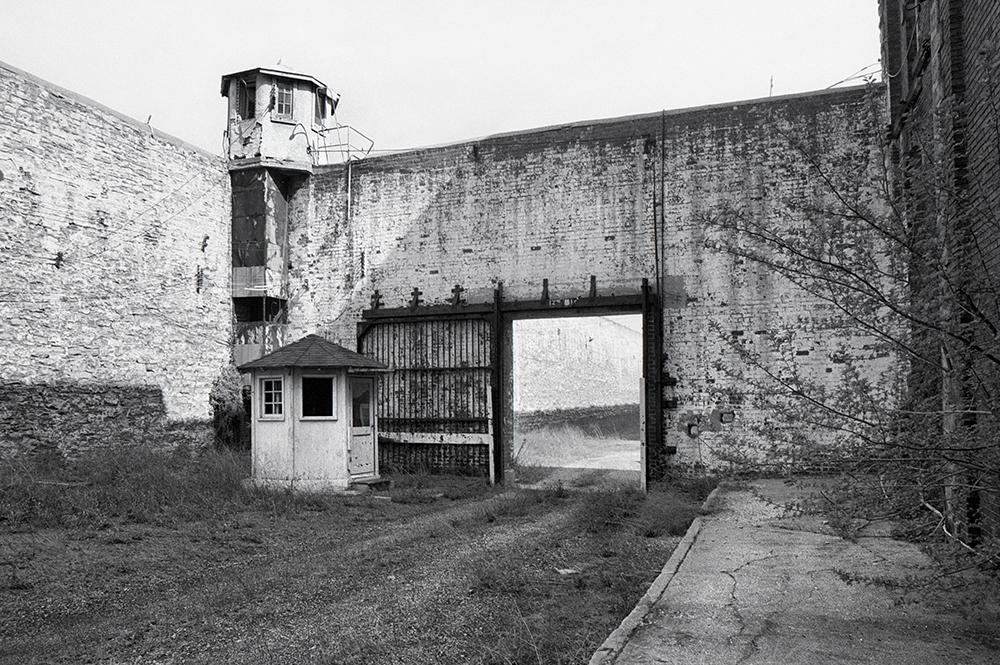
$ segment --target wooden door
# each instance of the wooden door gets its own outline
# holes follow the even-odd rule
[[[351,444],[349,453],[348,470],[351,475],[370,475],[375,473],[375,432],[373,408],[373,401],[374,383],[372,378],[360,378],[350,377],[349,382],[350,392],[352,400],[351,417]]]

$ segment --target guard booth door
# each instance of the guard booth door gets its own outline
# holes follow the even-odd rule
[[[349,377],[349,384],[352,400],[350,436],[351,440],[348,463],[348,470],[351,475],[369,475],[375,473],[375,431],[373,417],[373,403],[374,381],[370,378]]]

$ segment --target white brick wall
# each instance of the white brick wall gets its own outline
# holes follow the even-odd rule
[[[229,183],[224,163],[176,140],[155,134],[150,128],[10,67],[0,65],[0,96],[4,101],[6,119],[0,123],[0,245],[5,275],[0,288],[0,446],[9,449],[51,447],[67,450],[94,445],[123,431],[133,438],[169,429],[205,429],[211,383],[229,357]]]
[[[843,315],[760,265],[717,249],[740,239],[712,227],[711,218],[735,208],[790,232],[810,228],[810,216],[785,205],[795,197],[819,209],[831,203],[808,163],[789,146],[790,134],[833,171],[875,154],[875,138],[863,121],[865,100],[859,91],[837,91],[543,129],[320,169],[290,200],[290,340],[315,330],[353,347],[356,324],[376,288],[389,308],[406,304],[415,285],[428,305],[449,301],[454,284],[462,284],[469,302],[487,302],[500,281],[508,300],[538,300],[544,278],[554,299],[586,295],[593,274],[600,294],[638,293],[641,280],[663,274],[664,372],[678,381],[663,394],[678,405],[665,411],[665,445],[678,447],[677,464],[716,466],[731,462],[807,462],[816,441],[831,440],[805,425],[793,429],[807,438],[788,444],[788,420],[771,403],[778,390],[766,377],[809,377],[830,397],[846,388],[847,366],[872,380],[871,400],[891,401],[897,378],[895,358],[872,341],[843,328]],[[229,358],[229,180],[221,162],[98,105],[0,65],[0,99],[7,122],[0,123],[0,245],[9,277],[0,283],[0,414],[4,447],[92,446],[110,428],[123,436],[148,437],[180,423],[206,422],[210,383]],[[735,422],[720,425],[712,417],[722,409],[734,412]],[[871,172],[846,187],[865,194]]]

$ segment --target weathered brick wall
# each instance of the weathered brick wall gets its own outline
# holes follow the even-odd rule
[[[976,440],[971,451],[938,456],[956,467],[940,474],[932,452],[921,484],[948,486],[949,502],[945,508],[952,526],[961,535],[966,523],[991,531],[994,538],[1000,531],[1000,492],[997,488],[996,406],[1000,375],[995,358],[998,352],[996,329],[1000,321],[997,274],[1000,269],[1000,237],[996,223],[1000,206],[1000,60],[996,37],[1000,28],[1000,4],[984,0],[927,0],[917,3],[880,0],[883,50],[889,59],[891,106],[894,110],[891,140],[898,157],[898,180],[908,220],[924,244],[911,278],[918,316],[932,324],[914,335],[918,348],[933,357],[948,357],[947,371],[932,363],[913,363],[911,405],[925,420],[912,429],[920,434],[931,432],[933,441],[958,447]],[[979,349],[970,350],[960,339],[975,339]],[[938,334],[940,328],[959,333],[954,337]],[[973,413],[956,416],[965,407]]]
[[[792,466],[820,468],[858,442],[808,422],[824,414],[808,413],[809,403],[792,396],[795,391],[848,412],[859,408],[854,401],[859,378],[870,381],[865,398],[887,406],[895,399],[898,379],[896,356],[886,344],[859,331],[839,305],[799,288],[767,266],[738,254],[752,243],[746,236],[731,232],[721,220],[738,215],[774,240],[804,247],[810,234],[823,234],[841,198],[856,199],[875,214],[886,205],[879,198],[882,161],[878,123],[870,91],[856,90],[718,107],[666,118],[664,143],[665,274],[682,276],[686,289],[686,305],[664,311],[664,342],[669,373],[678,380],[674,393],[679,404],[668,425],[668,439],[677,446],[680,463],[759,468]],[[830,238],[827,246],[865,242],[846,234]],[[722,412],[733,413],[733,424],[719,422]]]
[[[1000,236],[996,224],[1000,208],[1000,44],[996,41],[1000,30],[1000,3],[980,1],[964,3],[964,36],[967,125],[966,132],[967,142],[970,207],[977,244],[983,255],[980,278],[994,294],[998,289],[997,277],[1000,273]],[[985,294],[980,305],[986,309],[993,320],[1000,320],[1000,305],[995,298]]]
[[[1000,43],[996,40],[1000,32],[1000,4],[983,0],[964,3],[964,51],[967,71],[966,84],[968,172],[970,199],[969,204],[976,244],[981,253],[976,278],[980,287],[979,306],[992,323],[1000,322],[1000,300],[996,297],[1000,289],[1000,230],[996,227],[1000,215]],[[975,474],[979,491],[970,496],[968,518],[973,525],[972,540],[987,534],[995,543],[1000,540],[1000,478],[996,472]],[[993,449],[978,461],[995,470],[1000,466],[1000,454],[995,437],[998,425],[995,410],[993,419],[981,418],[979,441]],[[1000,369],[993,363],[979,359],[977,370],[987,387],[980,391],[980,402],[993,407],[997,402],[995,396],[1000,388]],[[994,352],[998,351],[995,329],[982,325],[978,332],[982,345]]]
[[[48,450],[72,454],[93,446],[131,441],[204,443],[208,433],[208,395],[213,380],[229,359],[230,313],[229,286],[229,177],[221,160],[0,62],[0,252],[4,274],[0,292],[0,452]]]
[[[386,156],[318,172],[290,205],[290,338],[318,330],[347,345],[354,343],[355,325],[376,288],[389,308],[406,305],[415,286],[424,304],[448,303],[454,284],[462,284],[471,303],[488,301],[496,284],[502,281],[506,299],[537,300],[546,277],[552,299],[586,295],[589,275],[596,275],[600,293],[637,293],[642,279],[662,275],[664,373],[677,379],[668,389],[664,445],[677,447],[676,464],[808,463],[815,450],[821,464],[827,452],[813,442],[824,437],[804,426],[796,443],[778,445],[769,398],[784,389],[765,382],[769,375],[811,378],[831,394],[845,385],[845,360],[874,382],[872,399],[892,399],[895,384],[894,358],[882,347],[845,329],[842,314],[760,265],[717,249],[720,231],[709,232],[706,220],[727,208],[744,207],[759,220],[800,230],[809,226],[809,210],[834,204],[835,194],[825,190],[815,168],[835,169],[851,164],[853,194],[874,189],[881,160],[865,91],[855,89],[565,126],[489,138],[469,143]],[[734,412],[733,422],[714,425],[720,407]],[[757,348],[762,371],[739,351]],[[786,200],[810,203],[789,209]],[[809,156],[790,147],[796,141]]]
[[[312,177],[310,198],[296,197],[291,206],[291,318],[304,330],[318,325],[340,340],[352,341],[360,310],[368,305],[372,291],[378,288],[389,307],[405,305],[414,286],[420,286],[423,303],[446,302],[455,283],[464,286],[469,303],[489,300],[498,281],[502,281],[508,299],[538,299],[543,279],[548,278],[553,299],[584,294],[593,274],[602,292],[614,285],[636,292],[642,276],[653,273],[652,230],[639,225],[648,218],[651,196],[643,129],[612,121],[600,125],[564,128],[488,139],[479,142],[388,156],[323,171]],[[601,187],[595,190],[594,171],[600,172]],[[564,169],[552,169],[552,164],[566,164]]]

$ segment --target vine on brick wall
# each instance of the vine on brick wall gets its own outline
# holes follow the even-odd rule
[[[869,113],[858,126],[869,138],[868,153],[821,150],[775,126],[785,143],[785,157],[805,180],[802,189],[811,195],[779,197],[766,192],[756,201],[729,200],[704,214],[707,244],[740,260],[754,261],[802,290],[814,301],[811,324],[850,332],[807,358],[796,356],[778,335],[766,346],[751,347],[718,329],[729,351],[716,365],[746,387],[763,413],[778,414],[776,418],[760,419],[756,427],[766,449],[757,453],[792,465],[797,454],[829,459],[829,467],[851,471],[860,484],[866,478],[880,499],[893,505],[889,514],[907,519],[912,533],[928,537],[939,534],[975,556],[978,565],[993,566],[1000,562],[1000,435],[997,422],[1000,394],[1000,289],[982,269],[996,263],[992,248],[996,215],[988,198],[955,186],[946,158],[926,153],[918,160],[904,158],[895,170],[881,136],[882,92],[873,86]]]

